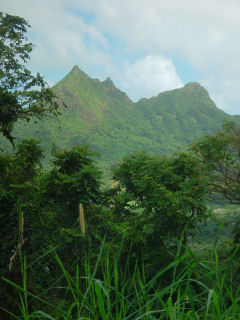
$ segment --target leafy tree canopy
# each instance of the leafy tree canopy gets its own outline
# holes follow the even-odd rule
[[[157,156],[151,156],[144,152],[126,156],[114,173],[114,178],[125,191],[128,195],[128,202],[130,198],[141,210],[138,221],[143,220],[143,229],[156,240],[161,238],[161,241],[169,240],[175,237],[180,238],[186,224],[188,223],[188,228],[194,228],[197,222],[203,220],[206,216],[206,208],[204,204],[206,194],[205,181],[201,174],[198,162],[196,158],[190,154],[184,153],[180,153],[170,158]],[[129,201],[127,205],[132,205]]]
[[[0,12],[0,132],[13,144],[12,130],[14,125],[18,119],[24,119],[29,121],[32,116],[41,117],[48,112],[58,113],[58,107],[53,92],[47,87],[43,78],[39,73],[35,76],[26,68],[26,64],[30,58],[30,54],[33,48],[33,44],[29,42],[26,36],[27,28],[31,26],[23,18],[6,14]]]
[[[226,122],[223,126],[222,130],[211,136],[207,135],[197,140],[191,147],[195,152],[201,162],[203,167],[206,171],[206,176],[208,177],[209,191],[211,196],[216,200],[226,201],[237,204],[240,204],[240,126],[233,122]]]
[[[47,199],[55,199],[56,202],[67,205],[70,209],[70,212],[75,210],[76,213],[80,201],[83,205],[98,201],[100,194],[100,184],[101,172],[96,165],[94,158],[95,154],[90,151],[88,146],[76,146],[71,148],[71,150],[55,150],[53,147],[53,168],[45,178],[44,184],[45,183],[47,191],[44,198]]]
[[[41,160],[43,157],[43,149],[39,146],[40,141],[33,139],[24,139],[17,144],[15,154],[11,155],[0,155],[0,183],[5,186],[11,187],[15,185],[16,186],[27,182],[31,182],[38,172],[41,166]]]

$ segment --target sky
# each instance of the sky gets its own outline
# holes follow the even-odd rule
[[[29,64],[29,68],[33,73],[39,72],[51,86],[61,79],[76,65],[91,77],[103,80],[110,76],[116,87],[123,91],[134,101],[155,96],[161,92],[181,87],[192,81],[198,82],[206,88],[218,107],[230,114],[240,114],[240,0],[40,0],[1,0],[0,10],[6,13],[23,17],[30,23],[31,27],[28,33],[28,37],[35,46]]]

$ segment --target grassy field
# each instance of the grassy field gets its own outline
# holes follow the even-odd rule
[[[62,262],[54,250],[48,254],[55,254],[58,265],[62,271],[62,275],[58,280],[38,295],[28,291],[28,267],[25,257],[22,257],[22,285],[18,285],[7,279],[3,279],[18,292],[18,310],[5,310],[4,305],[0,308],[13,319],[49,319],[53,320],[102,319],[107,320],[147,319],[151,320],[162,319],[178,320],[185,319],[239,319],[240,307],[238,264],[236,258],[239,246],[224,260],[220,258],[219,253],[220,249],[216,240],[210,253],[206,256],[198,254],[189,247],[182,247],[181,240],[171,263],[162,267],[153,278],[149,279],[144,264],[138,261],[131,265],[130,254],[126,258],[123,266],[121,262],[121,248],[112,256],[111,248],[106,247],[104,240],[97,256],[93,259],[86,258],[74,260],[71,270],[66,270]],[[41,263],[41,258],[35,263]]]

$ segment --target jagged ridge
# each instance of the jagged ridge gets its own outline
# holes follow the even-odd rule
[[[184,150],[193,139],[205,134],[210,134],[216,131],[221,125],[223,120],[238,120],[238,117],[231,116],[216,107],[215,103],[211,100],[207,91],[200,84],[191,82],[181,88],[161,93],[155,97],[140,100],[136,103],[132,102],[125,93],[116,88],[110,77],[103,81],[91,78],[76,66],[70,72],[52,88],[59,97],[59,101],[64,101],[68,107],[62,114],[58,121],[51,119],[41,121],[36,124],[30,122],[27,126],[20,123],[16,126],[15,135],[20,138],[25,137],[34,137],[42,139],[46,152],[50,154],[51,142],[55,142],[57,147],[68,148],[73,145],[89,143],[93,150],[101,154],[101,164],[106,167],[111,163],[120,159],[126,154],[138,150],[144,149],[152,153],[161,154]]]

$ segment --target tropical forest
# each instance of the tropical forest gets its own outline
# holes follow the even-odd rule
[[[240,313],[240,115],[230,115],[218,108],[205,88],[197,82],[190,82],[180,88],[162,92],[155,96],[134,102],[123,92],[116,87],[110,77],[102,81],[89,76],[73,63],[73,67],[65,77],[50,88],[40,74],[35,75],[27,68],[33,46],[28,37],[29,24],[24,18],[0,12],[0,224],[1,234],[0,277],[0,320],[28,320],[37,319],[64,320],[155,320],[159,319],[180,320],[187,319],[206,320],[215,319],[230,320],[239,319]]]

